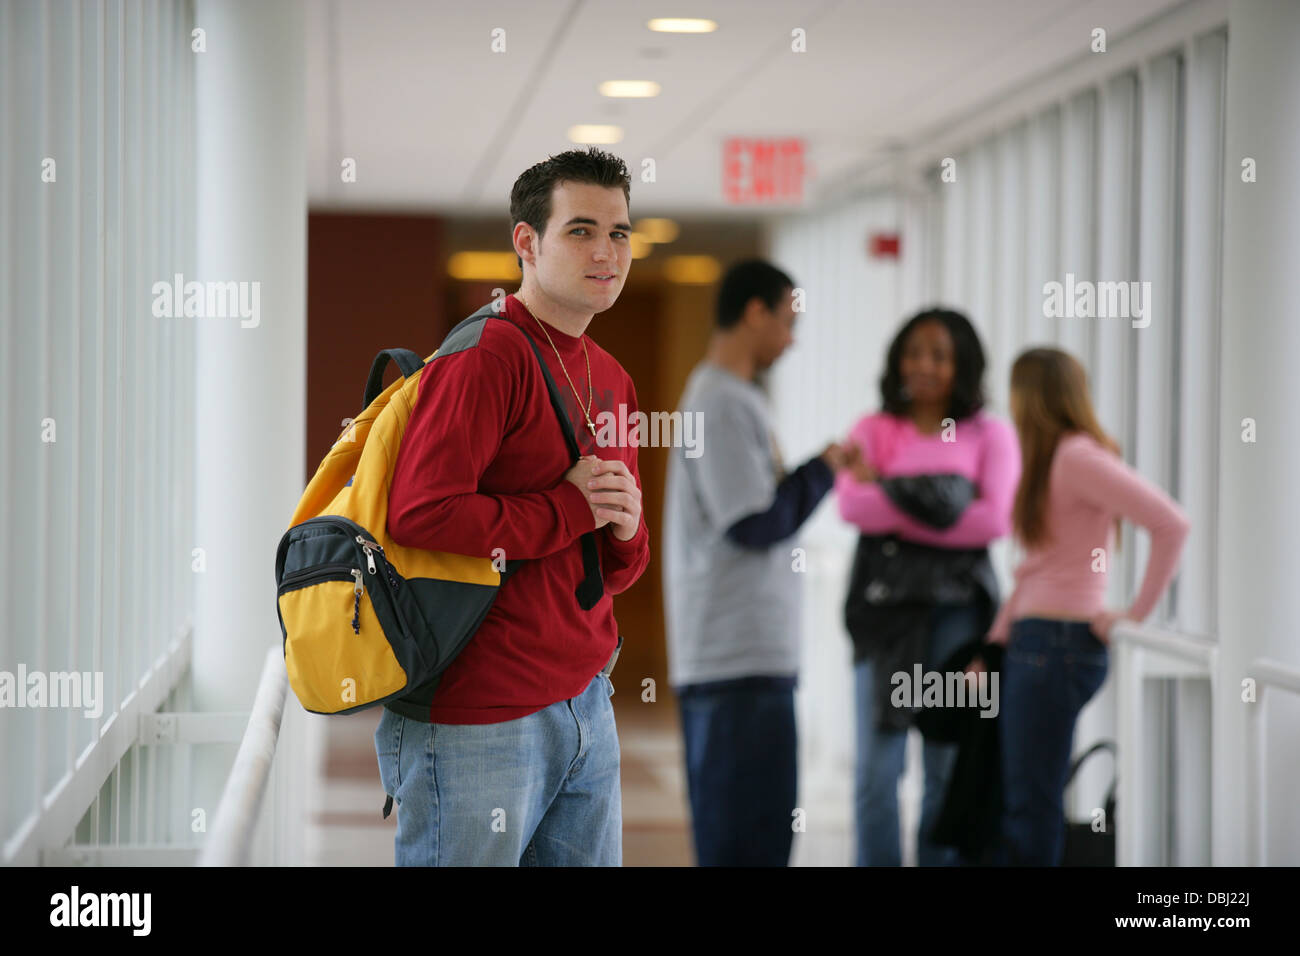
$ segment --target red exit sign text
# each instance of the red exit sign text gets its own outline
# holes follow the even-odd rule
[[[723,143],[723,194],[730,203],[801,202],[806,169],[804,140],[798,138],[764,139],[733,137]]]

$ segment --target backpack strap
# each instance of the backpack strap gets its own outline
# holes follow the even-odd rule
[[[604,594],[598,547],[594,532],[586,532],[581,537],[584,577],[575,590],[575,595],[580,608],[588,610],[595,606]],[[518,329],[532,349],[540,367],[547,387],[552,407],[558,419],[571,459],[576,462],[581,456],[572,424],[565,409],[561,395],[536,343],[530,335],[507,320],[508,324]],[[504,319],[500,311],[490,302],[456,325],[448,335],[439,350],[439,354],[454,340],[453,348],[470,335],[477,342],[477,331],[473,329],[474,324],[491,318]],[[512,573],[511,561],[507,561],[507,572]]]
[[[409,377],[424,367],[424,361],[411,350],[397,348],[381,350],[374,359],[367,381],[364,394],[362,408],[366,409],[383,390],[382,381],[384,372],[390,359],[396,364],[404,377]]]
[[[1073,761],[1068,770],[1066,785],[1068,787],[1084,762],[1095,753],[1102,751],[1107,751],[1115,758],[1115,745],[1113,741],[1107,740],[1100,740],[1095,743]],[[1116,800],[1116,775],[1113,773],[1111,783],[1106,796],[1104,808],[1108,827],[1114,819]]]

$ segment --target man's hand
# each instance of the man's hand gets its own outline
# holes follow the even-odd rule
[[[869,482],[877,480],[878,474],[864,458],[860,447],[852,442],[842,446],[831,445],[823,454],[823,458],[834,449],[839,449],[841,461],[841,467],[848,470],[855,480],[859,482]],[[827,463],[837,470],[832,462],[828,459]]]
[[[587,481],[587,488],[596,518],[610,524],[613,535],[620,541],[628,541],[636,534],[641,518],[642,494],[626,464],[619,459],[603,460],[596,459],[592,469],[593,477]]]
[[[575,485],[582,493],[592,511],[598,529],[609,523],[609,516],[602,516],[601,510],[593,499],[593,492],[588,484],[597,474],[596,469],[601,463],[595,455],[581,457],[566,473],[564,478]]]
[[[852,468],[861,463],[860,450],[855,444],[841,445],[837,443],[830,443],[819,456],[836,475],[841,469]]]

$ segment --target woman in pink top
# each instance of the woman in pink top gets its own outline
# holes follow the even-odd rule
[[[991,541],[1008,533],[1020,458],[1011,426],[983,411],[984,353],[974,329],[963,315],[949,310],[927,310],[909,319],[892,342],[881,381],[882,410],[861,418],[848,439],[862,450],[862,465],[841,471],[835,486],[841,516],[861,531],[845,611],[855,649],[857,865],[899,865],[901,857],[897,786],[903,769],[907,731],[915,716],[914,697],[903,690],[918,666],[936,672],[959,647],[982,640],[995,615],[997,584],[986,550]],[[918,838],[918,861],[922,866],[958,864],[958,850],[930,839],[941,812],[957,746],[927,738],[923,748],[925,785]]]
[[[1101,430],[1092,408],[1084,369],[1073,357],[1057,349],[1037,348],[1021,354],[1011,371],[1011,405],[1024,462],[1013,513],[1015,535],[1026,553],[1015,573],[1016,585],[990,630],[988,640],[1006,645],[1001,676],[1000,742],[1003,792],[1002,835],[1008,864],[1058,866],[1063,848],[1063,797],[1075,723],[1081,709],[1102,685],[1107,671],[1109,630],[1117,618],[1142,622],[1154,608],[1173,576],[1190,525],[1171,497],[1126,466],[1114,441]],[[1152,542],[1143,582],[1135,601],[1122,612],[1104,607],[1106,581],[1120,516],[1148,529]]]

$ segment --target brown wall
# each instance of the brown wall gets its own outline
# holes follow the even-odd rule
[[[650,564],[634,586],[614,598],[615,612],[625,642],[617,667],[625,685],[638,694],[641,679],[652,676],[660,688],[666,684],[666,651],[664,643],[664,617],[659,573],[661,520],[663,503],[663,473],[668,449],[642,447],[638,451],[638,467],[642,488],[642,519],[648,526],[651,548]],[[659,343],[662,332],[662,297],[656,289],[626,287],[613,309],[594,317],[587,334],[618,360],[633,380],[639,409],[648,410],[671,408],[677,397],[664,395],[660,370],[663,358]]]
[[[307,373],[307,481],[342,430],[341,420],[358,415],[370,365],[377,352],[388,347],[405,347],[425,356],[434,350],[449,328],[445,306],[445,253],[441,220],[433,217],[310,213],[308,218]],[[391,381],[397,376],[390,366],[385,381]]]

